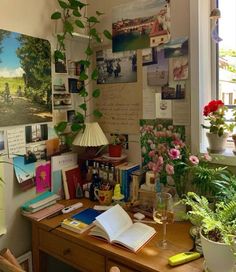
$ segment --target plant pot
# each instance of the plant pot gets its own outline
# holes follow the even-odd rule
[[[229,245],[223,244],[225,243],[214,242],[208,239],[200,232],[201,242],[203,253],[205,259],[207,271],[216,272],[231,272],[233,271],[234,263],[235,260],[232,252]]]
[[[118,144],[116,145],[110,144],[108,147],[109,156],[112,157],[121,157],[122,149],[122,145]]]
[[[225,151],[225,147],[226,145],[227,139],[229,135],[228,133],[224,133],[222,136],[218,136],[218,134],[207,132],[206,135],[207,136],[209,145],[208,150],[211,153],[223,153]]]

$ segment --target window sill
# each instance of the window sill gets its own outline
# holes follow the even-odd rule
[[[233,150],[231,149],[226,149],[226,151],[224,153],[220,154],[210,154],[212,158],[212,161],[210,162],[217,164],[229,166],[236,166],[236,155],[233,154]]]

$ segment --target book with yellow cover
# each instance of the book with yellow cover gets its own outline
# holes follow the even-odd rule
[[[82,233],[90,228],[91,228],[92,224],[88,224],[84,223],[81,221],[71,218],[68,218],[64,219],[61,223],[61,227],[62,227],[69,230],[73,231],[77,233]]]

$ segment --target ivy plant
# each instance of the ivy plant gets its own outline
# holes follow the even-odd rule
[[[98,72],[97,68],[93,69],[91,73],[89,73],[91,64],[91,60],[94,52],[92,45],[100,44],[102,41],[102,37],[111,40],[113,35],[106,29],[101,33],[98,32],[97,28],[100,22],[100,17],[104,14],[97,10],[95,16],[87,16],[86,9],[87,4],[77,0],[57,0],[60,8],[60,10],[51,14],[51,19],[62,23],[63,29],[62,33],[57,33],[57,48],[54,52],[54,57],[55,61],[66,61],[65,51],[66,51],[65,41],[68,35],[73,38],[73,33],[76,29],[87,30],[88,40],[84,54],[84,58],[79,60],[78,62],[83,68],[79,76],[79,81],[87,81],[79,92],[79,96],[82,98],[82,102],[79,106],[80,111],[77,111],[72,123],[71,128],[72,133],[69,138],[67,136],[67,143],[72,143],[74,136],[79,132],[84,130],[86,117],[90,115],[100,118],[102,114],[98,109],[94,109],[92,113],[88,114],[88,104],[91,99],[100,97],[100,88],[93,89],[90,93],[88,89],[89,82],[93,80],[97,81],[98,76]],[[55,131],[59,134],[65,131],[68,122],[61,122],[55,126]]]

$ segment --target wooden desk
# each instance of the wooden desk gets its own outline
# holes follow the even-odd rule
[[[174,223],[167,226],[167,238],[174,246],[169,250],[159,250],[156,246],[156,242],[162,238],[162,231],[161,226],[157,225],[158,234],[152,239],[136,254],[112,245],[106,242],[87,235],[87,233],[77,234],[60,227],[60,222],[64,219],[79,211],[87,207],[91,207],[95,204],[83,199],[84,207],[70,213],[59,215],[50,219],[45,219],[39,222],[32,221],[32,247],[34,272],[46,272],[45,259],[48,254],[76,268],[80,271],[101,272],[108,272],[112,266],[118,266],[121,272],[129,272],[133,271],[140,272],[163,272],[167,271],[178,272],[202,272],[203,262],[202,258],[177,267],[171,267],[167,264],[168,257],[183,251],[188,251],[192,246],[192,241],[189,235],[190,224],[185,222]],[[64,201],[63,203],[68,205],[78,201]]]

